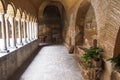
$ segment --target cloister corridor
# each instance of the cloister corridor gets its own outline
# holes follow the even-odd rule
[[[0,80],[120,80],[120,0],[0,0]]]
[[[18,76],[19,72],[15,73],[15,75],[11,78],[9,79],[12,80],[83,80],[81,74],[79,67],[73,56],[73,54],[69,54],[67,48],[65,46],[61,45],[47,45],[49,46],[45,46],[40,49],[38,53],[34,58],[30,64],[24,72],[23,70],[23,74],[20,76],[19,74],[20,79],[18,79]]]

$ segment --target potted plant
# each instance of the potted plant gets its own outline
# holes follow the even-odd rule
[[[103,51],[101,48],[97,47],[91,47],[85,51],[85,55],[84,53],[82,57],[86,64],[90,67],[95,67],[100,65],[99,61],[100,63],[100,56],[99,52]]]
[[[120,54],[112,58],[108,59],[107,60],[107,61],[111,61],[112,64],[113,62],[114,68],[114,69],[119,70],[120,68]]]

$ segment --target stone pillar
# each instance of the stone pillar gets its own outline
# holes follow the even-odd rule
[[[26,23],[27,22],[23,21],[23,26],[24,30],[23,28],[24,32],[24,42],[27,43],[27,34],[26,30],[27,32],[26,27]]]
[[[5,15],[5,21],[6,33],[6,38],[7,42],[6,40],[7,44],[8,49],[10,46],[10,39],[9,28],[8,17],[9,16]]]
[[[2,37],[2,47],[0,51],[0,52],[4,52],[2,53],[7,52],[8,52],[7,48],[6,37],[6,32],[5,23],[5,19],[4,14],[0,14],[1,27]]]
[[[34,41],[35,39],[35,32],[36,34],[35,27],[35,21],[33,24],[34,28],[33,26],[34,32],[34,36],[33,34],[34,37]]]
[[[18,37],[19,37],[18,41],[18,45],[23,45],[22,41],[22,37],[21,24],[21,20],[20,19],[16,19],[18,22],[18,27],[17,25],[18,29]]]
[[[14,17],[9,17],[9,21],[11,25],[12,35],[11,42],[10,46],[13,48],[17,48],[16,45],[16,44],[15,31],[15,30]]]
[[[31,22],[31,39],[33,42],[33,24],[32,26],[33,22]]]
[[[34,35],[35,31],[34,30],[34,22],[32,22],[32,40],[34,40]]]
[[[35,21],[35,39],[37,39],[37,26]]]
[[[29,21],[26,21],[27,33],[27,42],[30,42],[30,32]]]
[[[38,26],[37,22],[35,23],[36,27],[36,39],[38,39]]]
[[[29,24],[30,32],[30,41],[32,41],[32,22],[30,20]]]
[[[35,34],[34,35],[36,40],[36,26],[34,21],[34,28]]]
[[[33,31],[33,22],[31,22],[31,36],[32,42],[34,40],[33,37],[34,32]]]

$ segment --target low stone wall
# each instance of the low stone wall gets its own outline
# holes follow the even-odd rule
[[[0,80],[6,80],[21,66],[33,53],[34,55],[35,50],[37,50],[38,46],[38,40],[36,40],[32,42],[27,44],[22,47],[19,48],[12,52],[11,52],[8,54],[0,58]],[[1,54],[3,54],[2,52]]]

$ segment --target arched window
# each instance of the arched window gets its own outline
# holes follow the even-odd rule
[[[8,38],[9,36],[8,41],[10,40],[10,47],[14,47],[15,49],[16,45],[16,40],[15,36],[16,38],[15,33],[15,18],[14,20],[15,14],[15,8],[13,4],[11,3],[12,4],[8,4],[7,9],[7,14],[6,14],[8,18],[8,26],[5,27],[9,27],[8,30],[9,28],[8,32],[8,36],[7,34]]]

